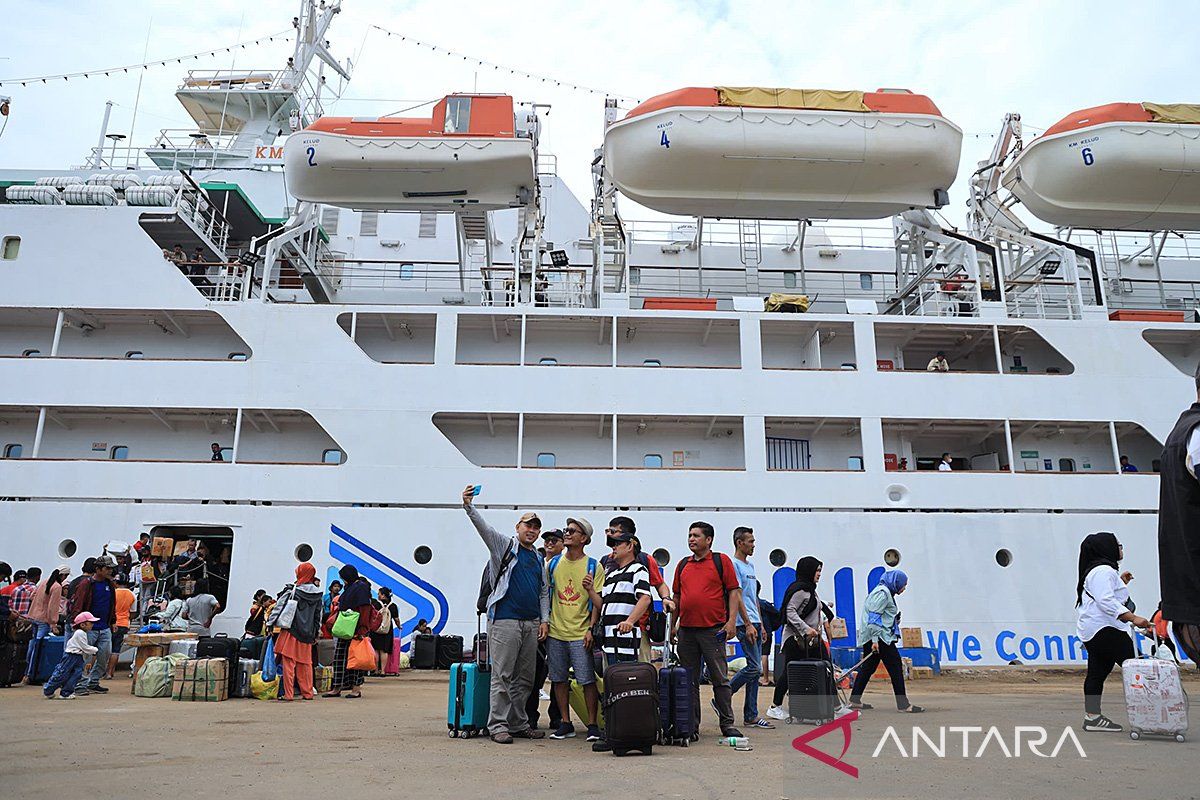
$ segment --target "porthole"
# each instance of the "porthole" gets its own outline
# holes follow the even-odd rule
[[[63,539],[58,546],[58,553],[61,558],[70,558],[74,556],[77,550],[77,543],[71,539]]]
[[[884,562],[888,567],[894,568],[899,565],[901,558],[900,552],[894,548],[890,548],[884,552],[883,558]]]
[[[652,554],[655,560],[660,566],[664,566],[670,563],[671,557],[668,551],[663,548],[658,548]]]
[[[413,557],[416,562],[423,565],[429,563],[432,558],[432,551],[428,546],[420,545],[414,552]]]
[[[908,488],[901,484],[892,484],[886,488],[886,496],[889,502],[894,503],[902,503],[907,499],[909,492]]]
[[[781,567],[786,563],[787,559],[786,551],[776,548],[771,551],[769,555],[769,560],[772,565],[776,567]]]
[[[297,561],[306,562],[312,558],[314,552],[312,546],[306,543],[300,543],[295,549],[294,554]]]
[[[1002,548],[997,551],[995,555],[995,559],[998,565],[1002,567],[1007,567],[1011,565],[1012,561],[1012,553],[1008,549]]]

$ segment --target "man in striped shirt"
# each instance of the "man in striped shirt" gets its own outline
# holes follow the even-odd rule
[[[615,517],[606,530],[608,546],[612,549],[613,569],[605,574],[601,594],[602,603],[601,616],[604,629],[603,649],[608,663],[630,662],[638,659],[641,633],[638,622],[650,607],[651,593],[648,570],[635,557],[632,526],[626,523],[627,517]]]

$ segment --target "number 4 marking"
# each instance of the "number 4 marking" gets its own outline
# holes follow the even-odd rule
[[[660,145],[669,149],[670,147],[670,142],[668,138],[666,130],[665,129],[661,132]]]
[[[1081,151],[1083,162],[1086,166],[1090,166],[1094,164],[1094,157],[1090,148],[1083,148]]]

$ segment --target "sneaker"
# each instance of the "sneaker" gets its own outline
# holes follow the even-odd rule
[[[766,713],[766,716],[772,719],[783,721],[789,720],[790,716],[786,710],[779,706],[772,705]]]
[[[76,688],[75,692],[71,696],[86,696],[91,694],[91,690],[85,686],[81,686]]]
[[[740,738],[745,735],[737,728],[730,726],[728,727],[721,727],[721,733],[722,737],[735,737]]]
[[[587,733],[586,740],[590,742],[600,741],[602,737],[599,727],[596,725],[591,725],[587,727]]]
[[[555,732],[550,735],[550,739],[561,740],[570,738],[574,738],[576,734],[573,724],[565,722],[559,725]]]
[[[545,733],[542,731],[534,729],[528,729],[511,733],[511,736],[515,738],[522,738],[538,740],[545,738]]]
[[[608,741],[603,739],[595,741],[592,745],[592,752],[611,752],[612,748]]]
[[[543,689],[539,689],[539,700],[545,701],[550,699],[550,695]]]
[[[93,693],[108,693],[109,689],[98,684],[94,685],[89,685],[88,690]]]
[[[52,700],[57,699],[57,695],[55,694],[44,694],[45,699],[50,700]]]
[[[1120,732],[1124,730],[1122,726],[1101,714],[1094,717],[1085,717],[1082,729],[1086,731],[1115,732]]]
[[[513,736],[506,732],[494,734],[490,737],[492,741],[499,744],[512,744],[514,740]]]
[[[77,692],[76,694],[67,695],[63,695],[60,699],[66,700],[75,699]],[[47,699],[53,699],[53,696],[51,696]]]

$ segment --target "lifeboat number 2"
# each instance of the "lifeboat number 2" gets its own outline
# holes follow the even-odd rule
[[[670,141],[667,128],[671,127],[671,123],[669,123],[659,126],[660,136],[659,146],[668,149],[670,148]]]

